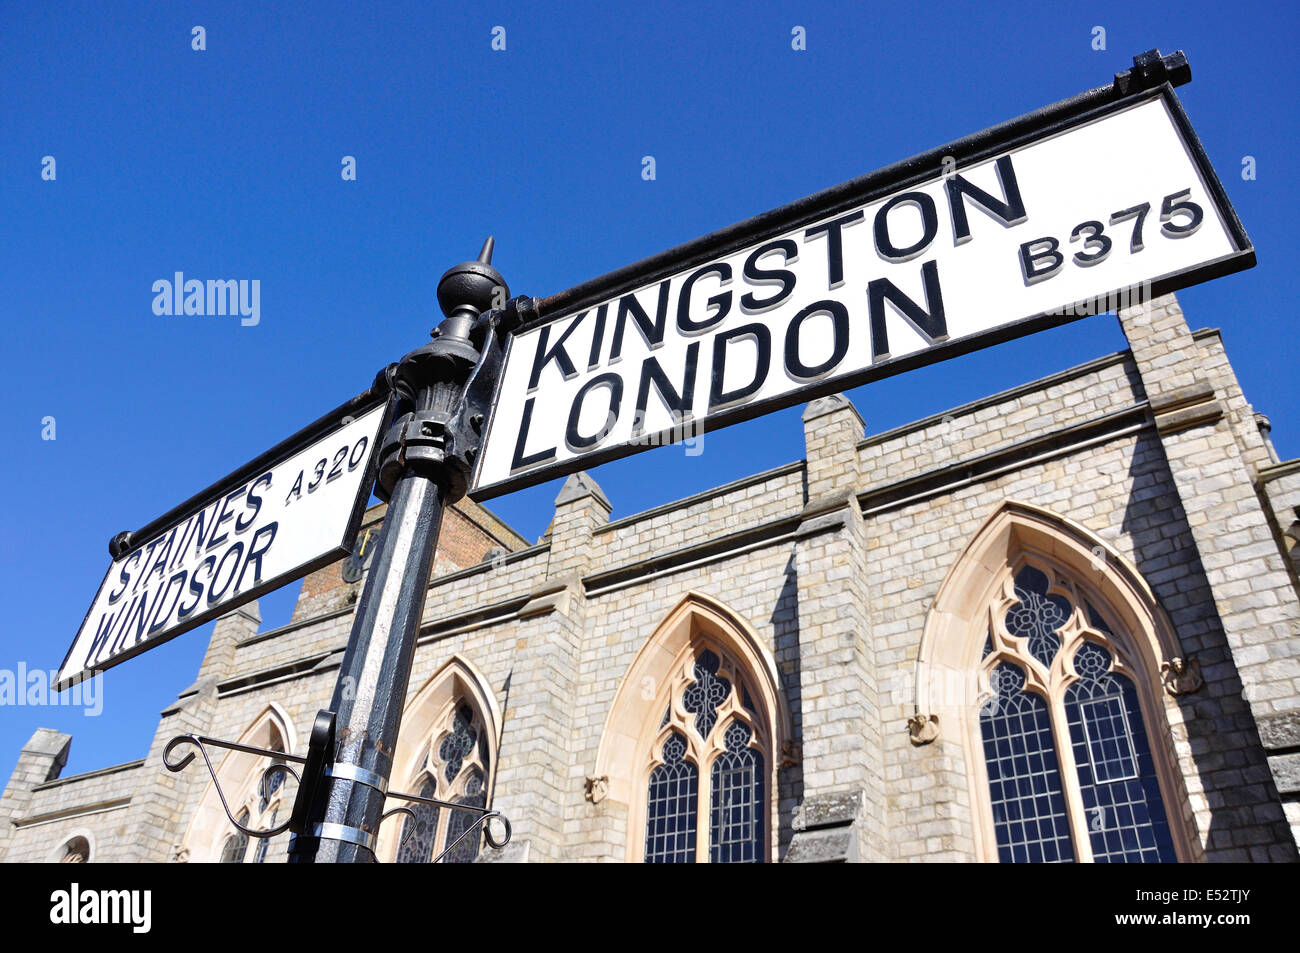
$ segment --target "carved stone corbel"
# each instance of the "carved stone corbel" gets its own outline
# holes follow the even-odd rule
[[[1170,694],[1177,696],[1193,693],[1203,686],[1204,681],[1200,671],[1200,664],[1198,659],[1173,657],[1162,666],[1165,685]]]
[[[598,803],[606,796],[608,789],[608,776],[601,776],[593,777],[589,776],[585,779],[584,792],[585,799],[593,804]]]
[[[778,765],[778,769],[784,769],[798,765],[801,759],[801,750],[792,739],[787,738],[782,742],[780,754],[781,759]]]
[[[918,746],[925,745],[934,741],[939,736],[939,716],[934,714],[926,715],[918,713],[908,719],[908,723],[911,745]]]

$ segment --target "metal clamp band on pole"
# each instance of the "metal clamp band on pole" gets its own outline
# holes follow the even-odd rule
[[[325,774],[329,777],[351,780],[368,786],[382,793],[387,795],[389,782],[383,776],[354,764],[346,763],[336,763],[326,768]]]
[[[313,825],[311,832],[314,837],[345,842],[360,846],[373,853],[377,835],[350,826],[334,823],[321,823]]]

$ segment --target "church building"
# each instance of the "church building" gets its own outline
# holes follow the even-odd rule
[[[420,804],[383,822],[375,853],[383,861],[512,862],[1113,862],[1296,861],[1300,814],[1300,461],[1278,461],[1263,417],[1246,401],[1217,330],[1192,330],[1171,294],[1120,311],[1128,349],[875,435],[844,396],[818,398],[804,410],[805,458],[620,520],[592,475],[577,473],[562,486],[548,532],[533,545],[467,498],[444,521],[391,778],[391,789],[502,812],[513,829],[500,850],[468,827],[472,813]],[[169,739],[190,733],[303,755],[316,711],[329,706],[366,566],[365,551],[306,577],[291,622],[263,632],[255,602],[219,619],[196,679],[164,711],[141,760],[62,777],[72,737],[42,728],[26,744],[0,801],[0,861],[280,862],[290,837],[252,838],[234,828],[200,757],[176,774],[162,766]],[[250,753],[210,749],[231,816],[259,831],[284,823],[296,785]],[[382,526],[383,505],[367,513],[361,543]]]

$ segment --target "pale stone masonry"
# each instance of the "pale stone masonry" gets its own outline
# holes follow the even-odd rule
[[[988,860],[992,818],[978,737],[962,730],[962,704],[942,692],[932,634],[961,612],[977,619],[987,610],[947,582],[981,560],[990,578],[1005,569],[1005,555],[971,547],[1002,524],[1056,526],[1060,540],[1040,550],[1065,566],[1071,539],[1095,560],[1075,571],[1122,577],[1153,600],[1163,643],[1150,634],[1151,670],[1135,666],[1180,859],[1191,861],[1295,861],[1300,825],[1300,461],[1278,462],[1261,416],[1246,402],[1216,331],[1191,332],[1171,295],[1119,315],[1130,349],[873,437],[854,407],[840,395],[813,401],[804,413],[806,459],[611,523],[611,503],[588,473],[567,480],[546,537],[531,546],[477,505],[463,501],[440,551],[410,685],[411,713],[454,665],[462,686],[475,683],[491,736],[490,806],[511,818],[515,837],[503,852],[483,847],[480,862],[639,860],[645,839],[646,784],[664,688],[677,630],[706,634],[755,667],[746,677],[772,730],[764,743],[770,830],[767,859],[786,862]],[[26,744],[0,803],[0,860],[57,861],[74,838],[86,838],[92,861],[215,860],[231,827],[213,812],[212,784],[198,762],[173,775],[160,762],[168,738],[189,732],[237,740],[274,715],[290,751],[303,752],[315,712],[329,703],[358,590],[333,566],[308,578],[290,624],[264,632],[254,605],[219,620],[197,678],[163,714],[143,760],[63,779],[70,737],[42,729]],[[430,738],[404,734],[394,763],[406,765]],[[388,823],[380,839],[380,855],[392,859],[399,825]],[[284,860],[287,834],[273,839],[265,860]],[[411,790],[412,778],[393,777],[393,789]],[[1012,528],[1003,551],[1029,533]]]

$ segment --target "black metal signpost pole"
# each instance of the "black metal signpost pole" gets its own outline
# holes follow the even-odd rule
[[[433,333],[433,340],[405,356],[392,374],[401,399],[384,442],[376,493],[389,501],[382,531],[358,608],[330,708],[336,713],[335,744],[323,781],[290,848],[290,862],[373,862],[419,628],[444,507],[465,495],[482,424],[474,397],[490,394],[500,362],[498,330],[491,304],[505,302],[505,282],[490,265],[493,242],[489,237],[478,260],[453,267],[439,280],[438,299],[446,318]]]

